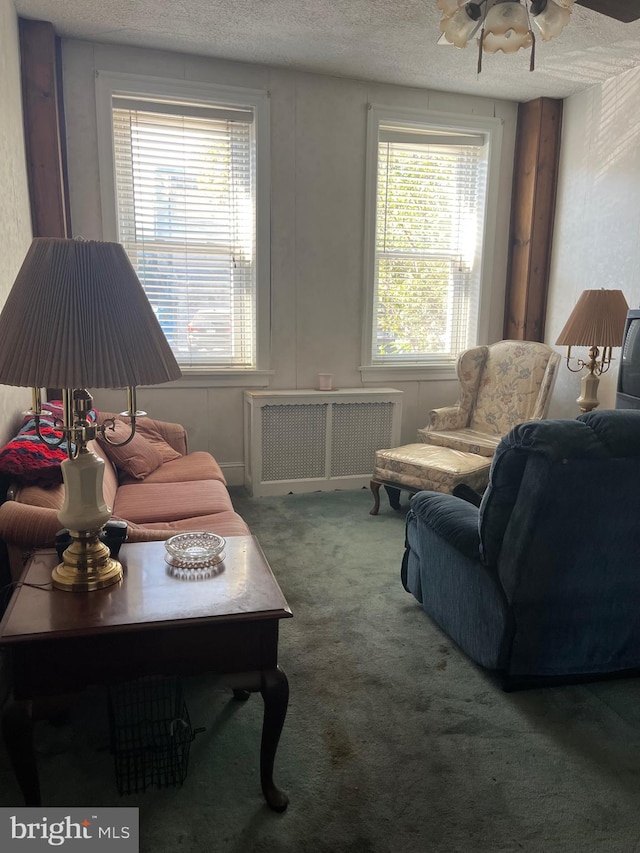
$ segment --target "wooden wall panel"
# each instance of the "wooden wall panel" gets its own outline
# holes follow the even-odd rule
[[[562,100],[542,98],[519,105],[512,198],[510,250],[506,295],[504,333],[504,339],[543,341],[553,232],[562,117]]]
[[[48,22],[20,19],[19,24],[25,142],[33,231],[34,237],[69,237],[70,223],[66,185],[62,96],[60,82],[59,44],[52,25]]]

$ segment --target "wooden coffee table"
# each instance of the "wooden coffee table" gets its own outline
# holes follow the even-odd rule
[[[276,811],[285,810],[289,799],[273,782],[274,760],[287,709],[289,690],[286,675],[278,665],[278,632],[280,620],[293,615],[254,536],[228,537],[223,571],[215,577],[200,581],[177,580],[166,573],[164,542],[123,545],[120,555],[125,577],[118,585],[85,594],[51,589],[51,571],[58,561],[54,550],[36,551],[27,565],[0,625],[0,644],[10,652],[13,694],[2,713],[2,727],[6,748],[27,805],[41,805],[40,787],[33,745],[33,700],[42,697],[76,692],[91,684],[110,684],[151,675],[189,676],[207,672],[228,676],[238,699],[258,690],[263,696],[264,712],[260,754],[261,785],[267,804]]]

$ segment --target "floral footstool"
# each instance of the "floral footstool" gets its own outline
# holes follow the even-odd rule
[[[369,514],[378,515],[380,503],[380,485],[384,486],[389,496],[391,506],[395,509],[400,509],[399,492],[403,490],[413,493],[424,490],[452,493],[456,486],[464,484],[477,492],[482,492],[488,483],[492,458],[445,447],[420,443],[415,443],[395,448],[376,451],[374,471],[370,486],[374,499],[374,506]]]

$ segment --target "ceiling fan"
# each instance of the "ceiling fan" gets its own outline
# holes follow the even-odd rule
[[[600,13],[606,16],[625,23],[631,22],[640,19],[640,0],[576,0],[576,4],[580,5]]]
[[[640,19],[640,0],[437,0],[437,4],[443,14],[440,26],[442,33],[438,43],[465,47],[477,34],[480,48],[479,71],[481,67],[481,54],[502,51],[512,53],[522,48],[531,48],[531,71],[534,67],[536,33],[545,41],[559,36],[569,21],[573,4],[580,5],[620,22],[627,23]]]

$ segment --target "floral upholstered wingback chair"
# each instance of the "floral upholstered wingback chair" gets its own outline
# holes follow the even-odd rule
[[[418,430],[418,441],[489,457],[493,456],[501,438],[519,423],[546,418],[557,371],[561,356],[544,343],[504,340],[488,346],[479,346],[463,352],[458,359],[457,372],[461,388],[459,402],[455,405],[430,411],[428,427]]]

